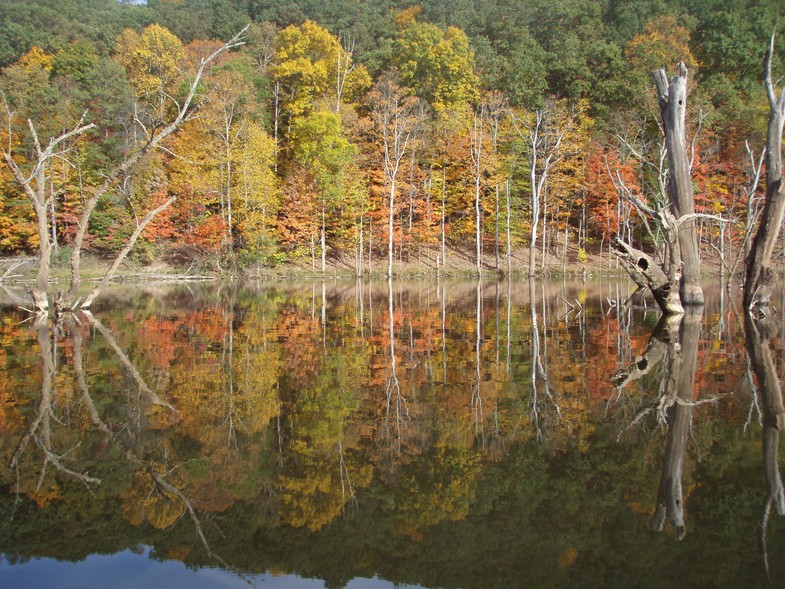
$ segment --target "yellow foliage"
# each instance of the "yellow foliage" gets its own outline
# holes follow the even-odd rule
[[[166,495],[155,483],[151,475],[145,471],[138,471],[134,476],[132,485],[120,496],[123,514],[130,523],[135,526],[141,525],[145,521],[157,529],[168,529],[181,517],[185,510],[185,505],[177,498]]]
[[[34,69],[41,69],[47,72],[51,72],[53,60],[52,56],[47,54],[44,50],[36,46],[34,46],[23,56],[19,59],[18,64],[24,68],[28,72]]]
[[[307,21],[299,27],[292,25],[280,32],[276,43],[275,64],[270,70],[273,80],[278,82],[283,86],[284,107],[292,117],[296,117],[309,113],[313,108],[316,101],[320,99],[335,107],[338,99],[338,81],[342,76],[344,81],[341,89],[341,102],[350,102],[359,97],[360,93],[370,86],[371,80],[367,70],[361,65],[352,64],[351,55],[346,53],[338,39],[312,21]]]
[[[418,5],[413,6],[403,10],[395,15],[394,19],[395,25],[397,30],[402,30],[413,24],[423,11],[422,6]]]
[[[154,528],[163,530],[168,528],[175,524],[185,511],[185,505],[177,498],[168,496],[156,487],[148,496],[144,502],[144,512],[146,521]]]
[[[682,61],[689,71],[693,71],[698,64],[689,47],[690,35],[689,29],[678,24],[674,15],[662,15],[653,19],[646,24],[644,32],[636,36],[630,41],[625,49],[625,53],[634,69],[641,73],[647,74],[656,69],[669,67]]]
[[[152,24],[145,28],[141,35],[128,28],[117,38],[115,60],[126,69],[127,74],[139,97],[149,99],[160,99],[164,92],[171,90],[178,77],[184,57],[184,49],[180,40],[166,28],[156,24]]]
[[[60,487],[54,480],[48,487],[37,489],[31,492],[30,496],[39,508],[45,508],[51,504],[54,501],[60,498]]]

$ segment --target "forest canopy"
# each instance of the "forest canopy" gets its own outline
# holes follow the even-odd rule
[[[530,1],[524,4],[504,0],[437,2],[219,0],[149,0],[145,3],[109,0],[8,0],[0,5],[0,141],[21,169],[35,160],[31,121],[41,145],[82,123],[94,126],[64,143],[45,169],[45,198],[52,215],[48,233],[55,253],[71,246],[88,192],[152,131],[168,122],[184,99],[196,64],[249,23],[242,45],[220,55],[204,72],[193,107],[199,112],[116,180],[91,214],[83,246],[98,256],[119,252],[142,216],[174,199],[148,226],[131,254],[139,261],[230,260],[244,266],[333,259],[361,271],[389,254],[398,262],[420,261],[435,267],[448,263],[448,251],[476,249],[485,267],[504,267],[504,257],[540,238],[538,265],[577,263],[606,250],[615,234],[643,245],[651,238],[614,181],[652,205],[663,200],[662,138],[651,71],[664,67],[671,76],[683,62],[689,73],[688,123],[696,211],[722,217],[724,224],[700,221],[700,248],[707,253],[740,251],[760,193],[755,168],[764,144],[767,112],[762,63],[770,35],[785,14],[782,2],[641,0]],[[7,166],[0,169],[0,255],[36,252],[40,239],[34,212]],[[782,73],[785,35],[777,36],[773,69]],[[542,177],[542,191],[532,181]]]

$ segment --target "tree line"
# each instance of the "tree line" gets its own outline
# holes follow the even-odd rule
[[[0,7],[0,46],[3,166],[0,176],[0,248],[5,253],[40,252],[39,291],[45,292],[50,257],[70,257],[73,277],[69,298],[76,298],[81,251],[147,262],[161,258],[187,265],[204,258],[223,268],[300,262],[324,271],[329,260],[360,272],[383,269],[391,276],[403,262],[441,269],[466,256],[479,271],[524,269],[531,274],[550,266],[581,264],[591,254],[612,255],[612,239],[649,252],[668,249],[663,230],[650,226],[636,199],[654,210],[668,203],[672,172],[651,71],[683,64],[690,81],[683,136],[689,160],[687,185],[694,193],[696,257],[713,256],[729,276],[741,270],[763,202],[763,161],[768,96],[761,64],[781,8],[776,2],[690,7],[667,1],[535,3],[514,10],[504,2],[456,2],[447,13],[439,3],[326,2],[281,4],[261,1],[149,1],[145,4],[75,1],[7,3]],[[769,68],[781,66],[782,41],[771,42]]]

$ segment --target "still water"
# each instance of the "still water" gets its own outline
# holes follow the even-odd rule
[[[778,444],[782,424],[783,324],[746,324],[734,295],[707,284],[704,312],[664,324],[652,304],[630,304],[628,283],[454,282],[320,282],[154,286],[109,291],[90,314],[76,313],[58,324],[25,321],[26,314],[8,306],[0,316],[0,587],[327,587],[331,588],[444,587],[448,588],[545,587],[785,587],[785,507]]]

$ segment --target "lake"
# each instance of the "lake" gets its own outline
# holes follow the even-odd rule
[[[738,296],[707,283],[703,313],[664,323],[654,303],[628,302],[633,289],[627,282],[438,281],[434,279],[399,282],[339,281],[154,285],[109,289],[89,313],[73,313],[58,325],[28,320],[28,314],[9,305],[0,314],[0,587],[278,587],[377,588],[400,587],[491,588],[519,587],[694,588],[785,586],[785,504],[778,447],[783,415],[781,391],[785,321],[764,327],[744,319]]]

